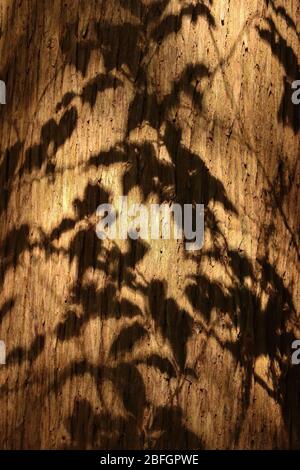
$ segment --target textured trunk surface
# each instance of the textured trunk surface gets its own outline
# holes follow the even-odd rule
[[[0,0],[0,79],[7,83],[7,104],[0,107],[0,186],[0,337],[7,345],[6,365],[0,366],[0,447],[5,449],[78,448],[129,449],[300,448],[300,366],[291,366],[291,344],[299,336],[299,211],[299,108],[291,103],[291,83],[299,77],[299,0],[209,0],[201,2],[194,0]],[[205,245],[200,251],[187,252],[182,240],[98,240],[95,231],[97,206],[108,201],[116,204],[120,195],[127,195],[129,202],[205,204]]]

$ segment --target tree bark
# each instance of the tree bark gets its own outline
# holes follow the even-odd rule
[[[299,107],[292,104],[292,81],[299,79],[299,3],[295,0],[180,1],[176,0],[51,0],[2,0],[0,7],[0,80],[6,81],[6,105],[0,105],[0,181],[2,192],[0,203],[0,336],[7,348],[6,365],[0,365],[0,449],[239,449],[300,448],[300,366],[291,364],[292,342],[300,337],[299,318]],[[184,240],[99,240],[96,235],[97,207],[104,203],[116,204],[122,194],[131,203],[205,204],[205,244],[200,251],[186,252]]]

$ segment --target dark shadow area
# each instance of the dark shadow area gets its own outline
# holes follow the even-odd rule
[[[19,228],[15,228],[10,231],[0,245],[0,257],[1,261],[0,268],[0,286],[2,286],[5,277],[7,272],[10,268],[16,268],[19,262],[19,260],[22,254],[30,245],[29,240],[30,228],[28,224],[23,224]]]
[[[300,106],[297,106],[292,103],[292,95],[294,91],[292,88],[292,82],[300,79],[300,68],[297,56],[292,48],[282,36],[271,18],[266,19],[270,29],[256,28],[261,39],[266,42],[269,46],[273,55],[277,59],[284,69],[283,86],[283,93],[281,103],[278,112],[278,120],[284,124],[291,127],[295,133],[298,133],[300,129]],[[275,10],[282,15],[289,24],[288,16],[284,14],[284,8],[280,8]]]
[[[39,356],[44,350],[45,346],[45,336],[41,334],[37,335],[31,345],[27,348],[17,347],[7,354],[6,362],[9,365],[13,363],[20,365],[25,361],[29,361],[29,363],[33,363]]]
[[[62,147],[65,143],[72,135],[76,128],[78,119],[78,113],[76,108],[72,107],[63,114],[58,124],[54,119],[50,119],[42,128],[40,138],[40,143],[28,148],[25,153],[25,160],[20,169],[20,177],[25,172],[29,173],[35,170],[41,169],[44,163],[47,162],[46,171],[47,174],[54,174],[56,165],[55,164],[55,156],[60,147]],[[48,155],[48,150],[51,143],[53,146],[52,154]]]
[[[0,216],[2,217],[7,210],[10,201],[13,184],[15,180],[16,172],[18,165],[19,165],[23,147],[22,143],[18,141],[18,142],[4,152],[4,154],[0,160],[0,184],[3,191],[2,196],[0,200]]]

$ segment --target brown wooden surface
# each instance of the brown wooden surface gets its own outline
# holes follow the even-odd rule
[[[291,366],[291,342],[299,336],[299,109],[291,104],[291,84],[299,75],[299,0],[224,0],[220,1],[138,0],[0,0],[0,78],[7,83],[7,104],[0,107],[0,218],[0,339],[7,343],[7,364],[0,367],[0,449],[81,448],[259,449],[300,447],[300,366]],[[187,253],[181,241],[99,241],[95,234],[95,210],[101,202],[114,201],[125,193],[131,202],[205,203],[205,245],[199,253]]]

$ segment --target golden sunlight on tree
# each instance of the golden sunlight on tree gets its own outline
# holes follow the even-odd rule
[[[300,339],[299,307],[300,303],[299,261],[300,195],[299,139],[300,125],[299,85],[299,2],[295,0],[89,0],[0,0],[0,79],[5,84],[6,104],[0,104],[0,339],[5,347],[6,361],[0,367],[0,449],[300,449],[300,368],[296,341]],[[153,205],[176,206],[179,212],[188,204],[193,218],[201,204],[204,209],[204,242],[195,249],[187,249],[187,232],[181,237],[141,236],[141,226],[132,238],[120,235],[98,238],[99,205],[112,205],[116,208],[110,229],[121,217],[120,200],[142,207],[141,224]],[[181,230],[174,215],[171,230]]]

